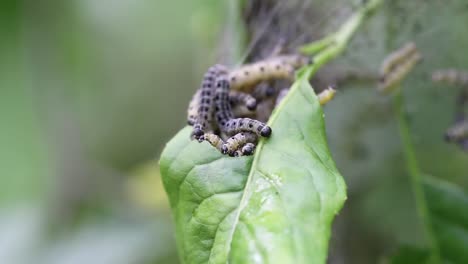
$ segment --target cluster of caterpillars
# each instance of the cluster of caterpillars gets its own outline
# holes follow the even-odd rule
[[[204,76],[201,86],[194,95],[189,105],[187,117],[189,125],[193,126],[191,138],[201,142],[206,141],[224,154],[231,156],[244,156],[253,154],[260,137],[269,138],[273,130],[258,118],[266,111],[262,109],[262,101],[270,101],[279,93],[268,83],[273,81],[282,80],[290,82],[294,79],[294,73],[298,68],[311,63],[311,59],[301,55],[294,54],[277,56],[253,63],[244,65],[234,69],[229,69],[221,64],[210,67]]]
[[[454,69],[448,69],[444,70],[440,70],[434,71],[432,75],[432,80],[435,82],[439,82],[462,87],[456,103],[455,118],[454,124],[446,130],[444,137],[445,137],[446,141],[454,143],[458,145],[467,152],[468,150],[468,117],[465,110],[468,104],[468,71],[462,71]]]
[[[417,63],[421,61],[422,57],[416,46],[414,42],[409,42],[403,46],[399,49],[393,52],[387,56],[381,65],[379,72],[379,80],[378,89],[380,92],[387,93],[391,92],[404,78],[414,67]]]

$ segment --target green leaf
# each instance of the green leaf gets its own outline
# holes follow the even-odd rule
[[[445,181],[431,177],[425,177],[424,186],[434,232],[440,248],[442,257],[454,263],[468,263],[468,194],[457,186]]]
[[[422,264],[427,263],[430,253],[427,249],[422,249],[410,246],[401,246],[391,258],[389,262],[387,263],[396,264]]]
[[[260,141],[254,157],[235,158],[224,156],[206,143],[198,143],[189,139],[191,128],[187,127],[178,133],[167,145],[160,159],[161,173],[165,188],[168,194],[176,225],[177,242],[183,263],[325,263],[327,254],[332,220],[341,208],[346,198],[345,184],[333,161],[326,142],[323,113],[317,98],[304,75],[296,82],[283,102],[275,111],[269,121],[273,131],[271,138]]]

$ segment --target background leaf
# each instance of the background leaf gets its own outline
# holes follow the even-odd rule
[[[189,140],[190,127],[183,129],[168,143],[161,157],[160,163],[163,180],[175,218],[178,246],[184,263],[224,263],[228,260],[232,263],[324,263],[327,255],[331,224],[333,217],[342,206],[346,197],[344,181],[337,170],[327,147],[322,110],[312,89],[303,77],[295,83],[290,93],[269,119],[273,130],[271,138],[260,142],[254,157],[231,158],[222,155],[206,143],[201,144]]]
[[[440,248],[442,257],[446,260],[456,263],[468,263],[468,193],[455,185],[443,180],[438,179],[426,176],[424,185],[434,231],[436,237]]]

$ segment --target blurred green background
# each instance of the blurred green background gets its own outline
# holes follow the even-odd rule
[[[213,60],[211,50],[215,47],[222,1],[169,1],[129,0],[25,1],[5,0],[0,3],[0,263],[178,263],[168,206],[159,178],[157,159],[166,141],[185,124],[185,108],[198,83],[198,78]]]
[[[157,159],[164,145],[185,123],[185,110],[204,70],[216,61],[216,51],[226,12],[225,1],[210,0],[182,1],[118,0],[22,1],[2,0],[0,7],[0,261],[6,263],[178,263],[169,209],[159,177]],[[378,96],[371,87],[349,85],[325,110],[330,145],[339,168],[349,186],[349,199],[337,221],[331,248],[330,263],[373,263],[392,252],[399,244],[420,244],[420,234],[400,148],[398,134],[389,101]],[[438,6],[438,1],[431,1],[433,5],[421,10],[413,2],[402,5],[401,9],[412,15],[404,16],[401,36],[393,40],[393,49],[413,36],[424,54],[429,54],[425,63],[409,80],[413,89],[404,90],[411,105],[408,109],[419,157],[425,172],[451,181],[465,188],[468,184],[468,156],[455,146],[444,144],[441,135],[452,119],[455,90],[445,91],[427,82],[427,72],[440,67],[466,67],[467,55],[455,52],[467,46],[468,38],[465,32],[468,14],[460,12],[459,1],[449,6]],[[365,70],[372,70],[388,52],[388,40],[382,36],[382,24],[392,16],[385,12],[359,34],[347,54],[329,67],[329,73],[360,65]],[[334,9],[344,1],[324,1],[318,7]],[[332,25],[336,25],[335,16],[321,19]],[[326,77],[327,69],[318,74]],[[449,41],[440,40],[441,33]]]

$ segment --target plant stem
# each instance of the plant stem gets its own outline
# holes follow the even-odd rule
[[[404,155],[416,204],[419,219],[423,226],[425,236],[429,244],[431,250],[431,254],[429,263],[441,263],[439,249],[437,241],[433,232],[428,209],[427,202],[424,191],[422,182],[421,173],[413,146],[404,104],[404,98],[401,92],[401,89],[397,89],[393,99],[394,108],[399,128],[400,137],[402,142]]]
[[[342,53],[357,30],[370,15],[374,11],[382,4],[383,0],[369,0],[350,18],[345,22],[337,32],[328,36],[321,40],[304,45],[300,49],[301,52],[306,55],[313,55],[318,52],[318,53],[314,58],[314,63],[311,65],[305,68],[305,74],[309,79],[324,65]]]

